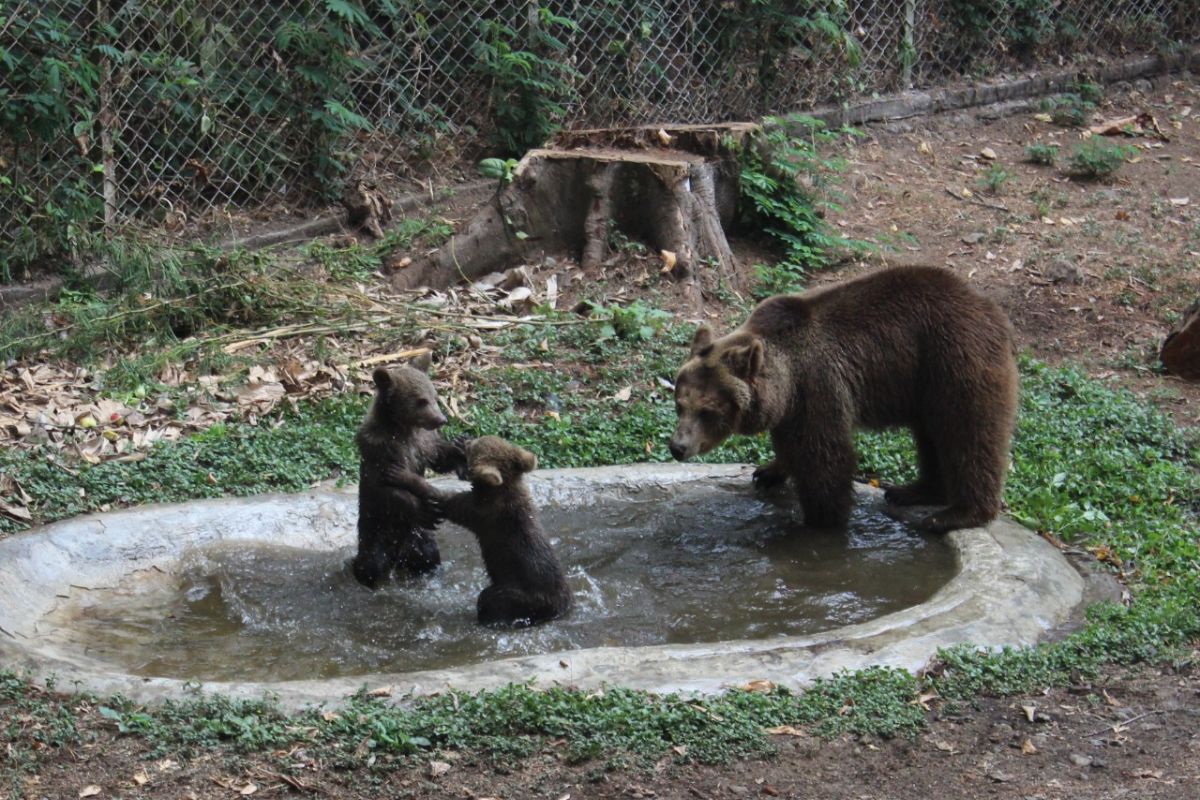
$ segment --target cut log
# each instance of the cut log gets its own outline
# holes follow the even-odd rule
[[[737,266],[725,234],[735,211],[739,171],[734,152],[758,126],[746,123],[711,126],[653,126],[564,133],[548,147],[529,152],[514,170],[512,182],[490,199],[444,247],[392,275],[396,288],[441,287],[551,255],[577,258],[586,269],[600,266],[609,256],[611,235],[616,231],[646,243],[652,250],[673,253],[672,276],[681,283],[693,306],[701,303],[702,274],[738,290]]]
[[[1180,329],[1167,337],[1161,349],[1160,360],[1167,371],[1189,381],[1200,381],[1200,300],[1190,306],[1184,313],[1184,318]]]

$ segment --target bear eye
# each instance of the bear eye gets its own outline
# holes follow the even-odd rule
[[[429,401],[426,399],[420,399],[417,403],[417,408],[424,408],[429,406]]]

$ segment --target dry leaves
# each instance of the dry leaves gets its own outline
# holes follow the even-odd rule
[[[764,732],[769,735],[783,735],[797,737],[804,737],[808,735],[804,730],[790,725],[783,725],[764,729]]]

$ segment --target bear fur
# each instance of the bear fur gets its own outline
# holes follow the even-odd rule
[[[570,609],[572,598],[563,570],[542,529],[537,511],[522,476],[536,468],[537,460],[533,454],[498,437],[484,436],[466,444],[467,474],[472,486],[471,490],[449,495],[435,488],[417,476],[396,469],[389,470],[388,477],[395,485],[422,495],[443,512],[446,519],[472,531],[478,540],[484,565],[491,582],[477,597],[477,620],[484,625],[532,625],[561,616]]]
[[[466,461],[462,442],[448,442],[436,432],[448,421],[439,408],[436,392],[427,374],[431,360],[428,353],[406,365],[375,369],[373,375],[376,391],[372,404],[355,437],[360,457],[359,488],[358,550],[350,565],[357,582],[374,589],[395,569],[415,576],[432,571],[440,564],[440,554],[431,530],[440,521],[436,509],[422,498],[387,482],[385,474],[391,468],[422,475],[427,467],[441,473],[463,469]]]
[[[776,459],[755,472],[755,482],[764,485],[791,478],[808,525],[834,528],[846,524],[853,499],[852,482],[856,466],[852,435],[856,427],[878,429],[901,426],[912,429],[920,474],[914,483],[889,489],[886,499],[895,505],[947,505],[918,523],[923,530],[940,531],[983,525],[998,515],[1018,401],[1018,377],[1011,326],[1002,310],[947,270],[930,267],[905,267],[877,271],[861,278],[797,295],[782,295],[763,300],[740,327],[716,340],[704,325],[696,331],[689,358],[676,376],[675,392],[678,425],[669,446],[674,457],[682,461],[711,450],[731,434],[753,435],[769,430]]]

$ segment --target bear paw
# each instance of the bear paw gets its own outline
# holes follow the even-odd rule
[[[773,460],[756,468],[752,475],[752,483],[756,488],[767,489],[779,486],[787,481],[787,474],[777,461]]]
[[[941,505],[945,503],[944,493],[937,489],[919,482],[889,487],[885,492],[885,500],[892,505],[900,506],[921,505]]]
[[[953,530],[986,526],[994,516],[952,507],[943,511],[936,512],[925,517],[915,524],[918,529],[930,533],[946,533]]]

